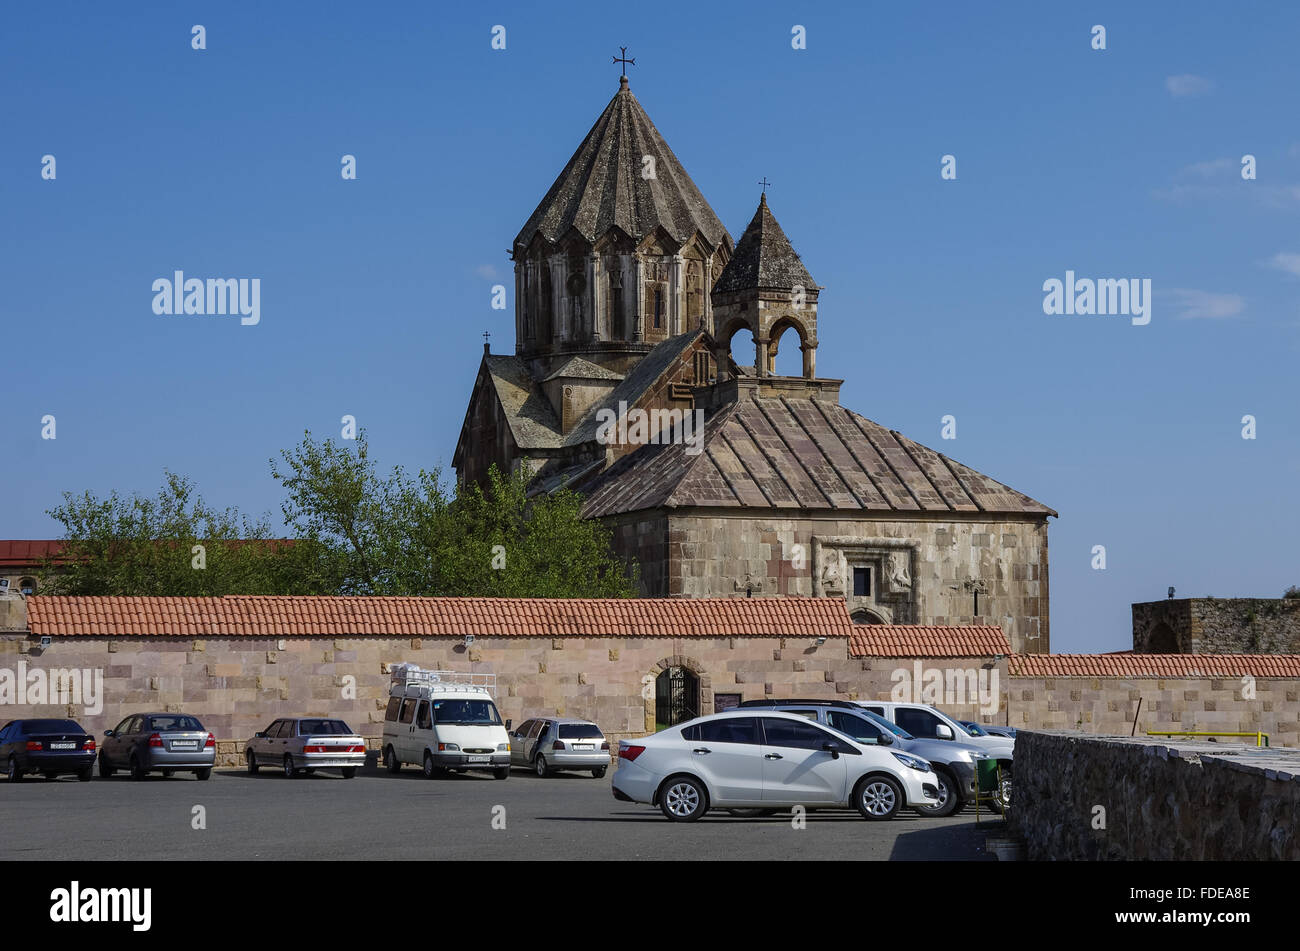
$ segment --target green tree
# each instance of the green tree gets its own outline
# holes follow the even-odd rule
[[[213,596],[231,593],[260,594],[313,593],[314,555],[310,545],[287,544],[272,537],[267,519],[250,520],[233,509],[216,509],[206,504],[189,479],[167,471],[157,496],[122,496],[115,492],[103,499],[90,492],[63,494],[63,504],[46,512],[64,526],[62,553],[44,564],[42,592],[63,595]]]
[[[308,431],[299,445],[271,462],[272,474],[285,487],[284,520],[298,536],[309,541],[337,581],[339,592],[360,594],[543,597],[631,597],[636,591],[636,568],[625,566],[612,550],[609,529],[580,517],[581,497],[566,489],[529,499],[527,479],[518,473],[505,477],[493,467],[486,486],[459,485],[449,494],[443,487],[439,470],[422,470],[412,477],[399,466],[383,477],[377,474],[363,430],[351,446],[316,441]]]

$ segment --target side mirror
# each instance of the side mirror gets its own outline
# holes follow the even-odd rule
[[[112,729],[104,731],[104,736],[107,738],[112,737],[116,734],[114,732]]]
[[[952,730],[947,724],[938,724],[935,729],[937,738],[945,740],[954,740],[954,735]]]
[[[838,744],[832,741],[825,741],[822,746],[822,750],[830,753],[833,759],[839,759],[839,748]]]
[[[887,732],[882,732],[878,739],[876,741],[878,745],[883,745],[888,746],[894,744],[895,740],[894,736]]]
[[[505,728],[509,733],[512,729],[512,719],[507,719],[505,722]]]

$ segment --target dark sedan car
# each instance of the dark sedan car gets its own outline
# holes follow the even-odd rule
[[[143,780],[150,771],[161,771],[165,777],[177,771],[193,772],[200,781],[209,779],[215,760],[216,747],[215,736],[206,730],[195,716],[176,713],[147,713],[128,716],[115,729],[106,731],[99,757],[99,770],[101,777],[110,778],[116,769],[126,769],[134,780]]]
[[[80,781],[91,780],[96,751],[95,739],[73,720],[63,719],[31,719],[10,721],[0,731],[0,762],[4,763],[9,781],[20,781],[26,773],[40,773],[51,780],[62,774],[75,773]]]

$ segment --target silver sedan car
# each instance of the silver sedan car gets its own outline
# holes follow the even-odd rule
[[[110,778],[116,769],[126,769],[134,780],[143,780],[149,772],[160,771],[167,777],[178,771],[193,772],[200,781],[209,779],[215,761],[216,745],[215,736],[205,729],[196,717],[177,713],[145,713],[128,716],[113,729],[107,731],[99,752],[99,772],[101,777]]]
[[[603,778],[610,764],[610,745],[599,727],[593,722],[576,718],[545,717],[527,720],[510,731],[511,765],[533,768],[539,776],[545,777],[556,771],[575,770],[589,771],[596,778]]]
[[[318,768],[339,768],[344,779],[351,779],[365,762],[366,754],[365,740],[340,719],[308,717],[276,719],[265,731],[258,732],[248,742],[245,752],[247,772],[254,774],[263,766],[281,769],[286,777],[293,778],[301,774],[311,775]]]

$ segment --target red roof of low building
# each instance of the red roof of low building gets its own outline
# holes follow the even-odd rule
[[[1009,642],[1000,627],[988,625],[955,626],[903,625],[857,625],[849,636],[849,653],[855,656],[915,657],[981,657],[1009,654],[1011,650]]]
[[[842,600],[825,598],[608,599],[535,599],[499,598],[255,596],[216,597],[85,597],[35,596],[28,599],[29,628],[36,635],[255,636],[609,636],[714,637],[739,636],[849,636],[855,627]]]
[[[0,540],[0,569],[32,567],[38,566],[47,557],[57,557],[62,550],[64,543],[59,540]]]
[[[1293,678],[1300,677],[1300,655],[1274,654],[1167,654],[1113,653],[1109,654],[1016,654],[1010,658],[1008,672],[1011,676],[1037,677],[1220,678],[1251,676],[1264,678],[1277,677]]]

